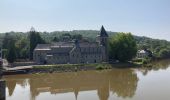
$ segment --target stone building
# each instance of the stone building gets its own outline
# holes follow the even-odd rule
[[[41,64],[65,64],[69,63],[73,64],[84,63],[94,63],[107,62],[108,60],[108,35],[103,26],[102,27],[100,31],[100,33],[97,37],[96,40],[96,42],[83,42],[76,40],[73,42],[58,42],[50,44],[38,44],[34,50],[33,55],[33,59],[36,63]]]

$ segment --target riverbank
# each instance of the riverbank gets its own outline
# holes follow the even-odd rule
[[[106,63],[102,63],[86,64],[64,64],[48,65],[40,65],[24,66],[15,67],[9,68],[5,68],[7,69],[3,71],[3,75],[10,75],[23,74],[27,74],[44,73],[54,73],[71,72],[83,71],[92,70],[100,70],[116,68],[138,68],[141,66],[138,64],[128,62],[126,63],[112,63],[114,64]]]
[[[138,64],[132,63],[126,62],[128,63],[117,63],[111,64],[107,63],[95,64],[64,64],[48,65],[39,65],[33,66],[33,67],[30,71],[30,73],[47,73],[62,72],[73,72],[80,71],[95,70],[102,70],[106,69],[119,68],[136,68],[141,66]]]
[[[121,63],[123,62],[114,63],[110,64],[112,63],[102,63],[86,64],[64,64],[48,65],[38,65],[26,66],[22,66],[14,67],[10,68],[10,71],[7,67],[8,70],[4,70],[3,74],[5,75],[9,75],[24,74],[28,74],[45,73],[54,73],[71,72],[83,71],[92,70],[101,70],[117,68],[131,68],[136,69],[140,68],[144,69],[148,68],[150,69],[156,67],[152,65],[155,65],[154,62],[158,62],[159,61],[155,61],[153,62],[149,62],[151,63],[144,64],[137,62],[127,62]],[[159,66],[158,64],[157,66]]]
[[[136,69],[141,68],[143,69],[148,68],[146,69],[161,67],[159,68],[163,67],[159,65],[162,65],[157,62],[160,62],[169,61],[170,59],[164,59],[162,60],[156,60],[150,61],[146,63],[142,64],[144,63],[134,62],[126,62],[122,63],[124,62],[115,63],[111,64],[112,63],[103,63],[87,64],[64,64],[48,65],[38,65],[32,66],[32,69],[28,72],[31,73],[54,73],[59,72],[57,73],[68,72],[75,72],[79,71],[96,70],[103,70],[108,69],[119,68],[123,69],[124,68],[131,68]]]

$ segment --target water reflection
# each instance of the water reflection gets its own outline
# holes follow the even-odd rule
[[[25,75],[9,76],[5,77],[7,83],[6,87],[7,86],[10,98],[11,97],[12,97],[17,83],[17,85],[19,85],[24,88],[29,86],[30,88],[30,100],[36,100],[36,96],[37,97],[42,93],[46,92],[50,92],[50,94],[54,94],[71,93],[69,92],[74,93],[75,97],[76,100],[79,96],[79,92],[86,91],[97,91],[97,94],[100,100],[108,100],[110,93],[119,97],[125,98],[128,97],[130,98],[134,96],[137,86],[138,80],[137,75],[133,70],[129,69],[116,69],[112,70],[106,70],[98,72],[99,71],[88,71],[80,72],[74,73],[76,72],[68,73],[59,73],[51,74]]]
[[[170,59],[166,59],[162,60],[158,60],[151,63],[152,67],[145,67],[141,69],[141,72],[144,73],[142,74],[146,76],[148,73],[148,72],[152,71],[156,71],[161,70],[159,69],[165,70],[169,67],[170,63]]]
[[[152,68],[153,70],[166,69],[169,67],[170,63],[170,59],[167,59],[163,60],[155,61],[152,63],[153,67]]]

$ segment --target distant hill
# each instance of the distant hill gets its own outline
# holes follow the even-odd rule
[[[64,34],[68,33],[72,35],[79,34],[86,38],[91,39],[89,40],[95,41],[96,37],[99,33],[101,31],[93,30],[75,30],[71,31],[57,31],[49,33],[44,32],[40,34],[42,35],[44,39],[48,39],[51,40],[49,39],[56,37],[54,36],[59,37]],[[154,51],[155,48],[160,47],[168,47],[170,46],[170,42],[165,40],[155,39],[150,38],[143,36],[135,36],[134,34],[134,38],[135,38],[139,48],[141,48],[143,45],[150,49]],[[114,32],[108,31],[109,36],[111,37],[120,32]]]
[[[99,35],[100,31],[94,30],[75,30],[71,31],[61,31],[47,32],[41,32],[41,36],[45,39],[50,40],[55,37],[59,37],[63,35],[64,34],[68,34],[69,33],[71,35],[79,34],[83,36],[85,38],[87,38],[93,41],[94,41],[97,35]],[[107,33],[111,36],[116,34],[118,32],[109,32]]]

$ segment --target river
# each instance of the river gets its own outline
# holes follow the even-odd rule
[[[163,60],[152,64],[155,65],[151,68],[139,68],[135,69],[129,68],[115,68],[110,70],[94,71],[67,72],[67,73],[39,74],[18,75],[6,76],[2,77],[6,80],[6,100],[170,100],[170,60]]]

